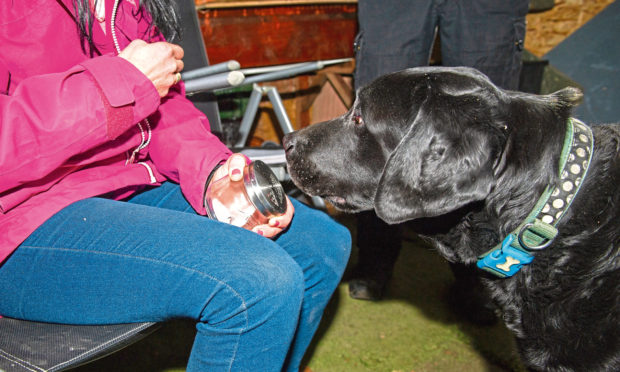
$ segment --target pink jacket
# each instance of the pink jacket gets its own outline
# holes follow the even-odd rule
[[[105,0],[106,16],[106,33],[96,24],[93,29],[95,45],[99,48],[94,58],[83,52],[77,32],[71,0],[0,1],[0,263],[43,222],[65,206],[82,199],[108,193],[120,200],[146,185],[156,185],[167,179],[179,183],[185,196],[198,213],[205,215],[202,199],[206,179],[215,165],[230,155],[229,149],[210,133],[208,121],[184,96],[182,84],[177,85],[164,99],[160,99],[153,84],[130,63],[116,55],[111,35],[110,22],[114,0]],[[116,18],[116,32],[121,49],[137,38],[148,39],[146,20],[137,12],[133,0],[121,0]],[[144,122],[141,129],[136,124],[148,117],[152,131],[150,143],[142,150],[134,163],[126,164],[128,156],[148,134]],[[154,40],[162,40],[158,34]]]

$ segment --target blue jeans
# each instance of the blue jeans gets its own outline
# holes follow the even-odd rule
[[[325,307],[340,280],[349,257],[351,243],[349,231],[325,214],[292,200],[297,211],[289,228],[274,241],[249,231],[214,221],[196,214],[185,200],[177,184],[165,183],[159,187],[140,193],[127,202],[93,198],[74,203],[56,214],[34,232],[0,268],[0,315],[39,321],[79,324],[96,324],[159,321],[180,317],[196,319],[197,333],[187,367],[188,371],[298,370],[301,359],[318,325]]]

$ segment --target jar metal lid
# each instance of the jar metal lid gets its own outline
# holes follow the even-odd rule
[[[250,200],[261,214],[268,217],[281,215],[285,213],[287,206],[285,193],[283,188],[276,176],[267,164],[259,160],[256,160],[248,165],[248,170],[244,175],[244,180],[247,194]]]

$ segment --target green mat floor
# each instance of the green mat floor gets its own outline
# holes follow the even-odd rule
[[[431,249],[411,235],[406,234],[405,244],[397,265],[385,299],[378,302],[353,300],[349,296],[346,282],[342,283],[326,310],[323,320],[306,358],[307,372],[394,372],[455,371],[459,372],[480,371],[524,371],[515,350],[513,338],[501,323],[490,327],[475,326],[457,318],[448,307],[446,297],[453,278],[447,262]],[[80,368],[75,371],[149,371],[178,372],[183,371],[190,350],[195,329],[191,322],[179,320],[168,323],[145,339],[117,353]],[[354,219],[349,216],[337,216],[340,220],[354,231]],[[354,249],[349,267],[355,263],[356,253]],[[260,366],[256,366],[256,371],[261,371]]]

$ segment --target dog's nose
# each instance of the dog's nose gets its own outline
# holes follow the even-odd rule
[[[294,132],[285,135],[282,141],[284,150],[287,155],[293,151],[297,141],[296,139],[297,137]]]

